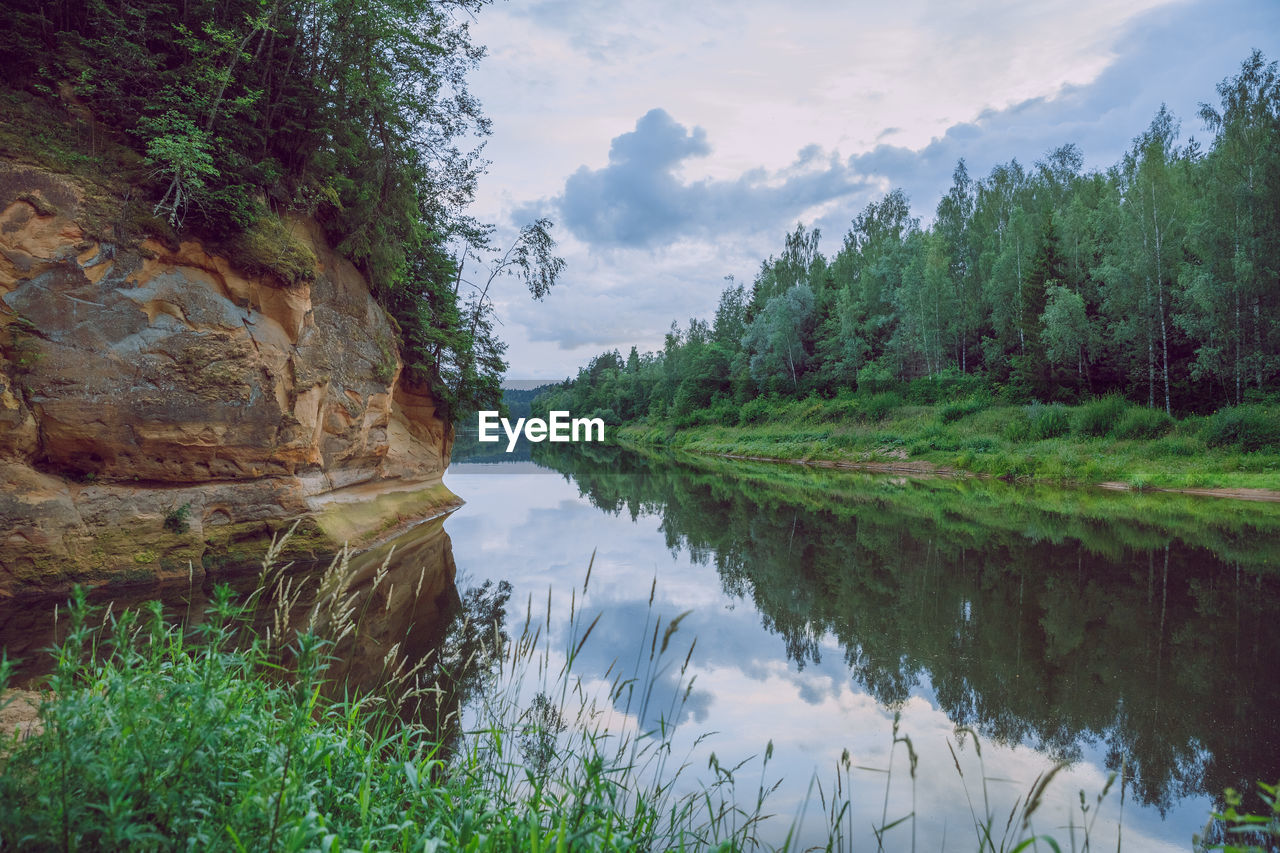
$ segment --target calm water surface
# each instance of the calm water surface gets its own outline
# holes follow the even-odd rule
[[[705,780],[711,751],[726,765],[757,756],[743,794],[754,799],[762,751],[774,743],[766,781],[782,780],[769,810],[778,815],[764,836],[781,840],[817,778],[828,788],[843,749],[850,752],[856,850],[876,847],[870,827],[912,812],[912,782],[903,745],[891,751],[895,714],[920,758],[913,792],[917,819],[890,831],[886,849],[945,849],[976,847],[965,787],[981,808],[982,775],[969,727],[978,733],[997,829],[1037,776],[1065,759],[1033,826],[1067,841],[1070,821],[1080,825],[1080,790],[1092,805],[1111,771],[1125,768],[1123,803],[1118,784],[1105,799],[1093,835],[1095,845],[1110,849],[1121,831],[1124,851],[1188,850],[1221,789],[1275,776],[1280,767],[1280,671],[1273,654],[1280,638],[1279,507],[1173,496],[1017,488],[1000,483],[916,480],[777,465],[673,459],[593,447],[556,453],[547,445],[513,463],[455,460],[445,482],[468,503],[446,521],[461,588],[506,579],[514,586],[508,623],[518,631],[529,598],[539,620],[551,589],[554,633],[566,631],[570,592],[587,614],[604,613],[573,669],[580,677],[603,684],[614,660],[635,660],[653,609],[667,619],[690,609],[673,641],[679,660],[697,637],[690,671],[697,678],[677,721],[676,754],[689,749],[688,787]],[[826,839],[814,804],[802,832],[811,841]],[[658,687],[668,695],[681,691],[672,667]],[[593,551],[596,558],[585,602],[580,589]]]

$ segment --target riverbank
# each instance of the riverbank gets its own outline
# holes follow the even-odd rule
[[[1249,500],[1280,501],[1280,408],[1260,406],[1233,407],[1207,416],[1178,419],[1110,397],[1080,405],[1006,405],[978,396],[936,405],[910,404],[892,393],[821,400],[756,400],[738,409],[701,410],[683,419],[641,420],[613,429],[621,443],[668,447],[692,453],[912,473],[986,476],[1009,480],[1092,485],[1126,489],[1173,491]]]

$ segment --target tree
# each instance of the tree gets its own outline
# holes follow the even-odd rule
[[[1280,248],[1274,236],[1280,232],[1280,213],[1275,202],[1280,196],[1280,75],[1275,62],[1268,63],[1258,50],[1243,62],[1239,73],[1217,85],[1221,106],[1201,105],[1200,116],[1215,136],[1213,149],[1198,172],[1198,201],[1189,239],[1192,256],[1180,273],[1189,298],[1178,324],[1199,338],[1195,367],[1198,376],[1218,378],[1230,387],[1230,399],[1241,403],[1247,382],[1261,389],[1280,367]]]
[[[967,373],[970,369],[968,354],[972,336],[981,316],[981,294],[976,275],[976,256],[971,225],[975,208],[975,188],[969,176],[965,161],[961,158],[954,169],[952,186],[937,207],[933,230],[936,240],[934,250],[938,253],[936,261],[945,260],[952,312],[949,316],[948,338],[953,341],[954,357],[961,371]]]
[[[179,227],[189,205],[194,203],[202,207],[206,199],[209,182],[218,176],[211,153],[211,145],[207,132],[195,126],[191,119],[171,110],[161,116],[143,118],[142,125],[151,135],[146,147],[146,163],[155,167],[155,174],[170,179],[165,193],[154,206],[153,213],[164,216],[172,226]]]
[[[750,364],[751,375],[762,388],[772,389],[783,383],[789,382],[793,391],[798,390],[800,377],[807,366],[809,357],[807,346],[811,331],[815,300],[813,292],[807,284],[797,284],[784,293],[769,300],[747,329],[743,339],[743,347],[752,354]]]
[[[1048,289],[1045,309],[1041,319],[1041,337],[1047,359],[1052,365],[1067,366],[1074,365],[1079,376],[1089,384],[1088,367],[1095,353],[1095,344],[1086,312],[1084,298],[1061,285],[1051,285]]]
[[[728,284],[721,294],[712,326],[712,335],[715,341],[728,348],[735,350],[740,347],[742,338],[746,327],[747,301],[744,285],[735,284],[733,275],[724,277]]]
[[[1113,311],[1131,315],[1132,319],[1121,323],[1128,336],[1146,352],[1147,406],[1155,407],[1160,386],[1162,409],[1171,412],[1169,340],[1174,260],[1179,256],[1185,228],[1184,186],[1177,165],[1179,153],[1175,146],[1179,127],[1171,114],[1163,105],[1146,131],[1135,139],[1117,174],[1121,203],[1109,261]]]
[[[456,373],[456,384],[452,395],[455,400],[494,405],[501,396],[500,383],[507,366],[502,357],[506,347],[498,339],[495,332],[496,317],[490,292],[495,282],[502,277],[514,277],[523,282],[535,300],[541,300],[550,292],[564,268],[565,261],[554,254],[556,243],[550,234],[553,224],[549,219],[540,218],[522,228],[515,241],[489,265],[482,285],[463,277],[467,258],[480,258],[478,247],[464,246],[458,257],[454,289],[455,302],[460,297],[462,284],[467,285],[474,291],[466,301],[464,313],[468,324],[467,337],[472,341],[469,358],[464,358]]]

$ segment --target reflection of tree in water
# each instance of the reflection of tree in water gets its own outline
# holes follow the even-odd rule
[[[452,753],[460,731],[462,708],[466,701],[496,673],[500,658],[509,638],[505,627],[506,609],[512,590],[510,583],[486,581],[481,586],[469,588],[456,602],[455,608],[446,615],[447,621],[439,643],[427,656],[427,662],[417,676],[419,689],[416,700],[404,713],[437,734],[444,753]]]
[[[1181,497],[1109,495],[1087,490],[1028,490],[971,481],[895,481],[860,474],[711,461],[680,464],[608,448],[580,446],[571,452],[535,451],[535,458],[571,476],[593,504],[610,513],[660,514],[668,546],[718,568],[726,592],[751,599],[798,666],[817,661],[820,638],[831,634],[841,643],[854,679],[883,704],[897,706],[926,681],[949,718],[1000,742],[1029,744],[1058,758],[1079,759],[1087,743],[1100,743],[1113,770],[1126,763],[1134,795],[1162,809],[1189,792],[1217,794],[1227,787],[1248,790],[1280,764],[1280,688],[1269,653],[1280,641],[1280,581],[1268,563],[1280,516],[1271,508],[1184,501]]]

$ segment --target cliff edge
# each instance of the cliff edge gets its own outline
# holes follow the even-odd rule
[[[428,393],[404,380],[393,326],[358,270],[328,247],[318,226],[304,219],[284,220],[292,252],[305,261],[301,275],[288,282],[269,271],[249,273],[201,242],[144,234],[126,241],[90,216],[83,189],[67,179],[30,167],[0,166],[0,595],[62,588],[74,582],[138,581],[216,571],[229,563],[253,559],[275,531],[300,520],[290,546],[295,554],[321,555],[352,536],[368,542],[396,524],[459,502],[442,484],[453,432]],[[364,530],[351,531],[349,508],[359,504]]]

